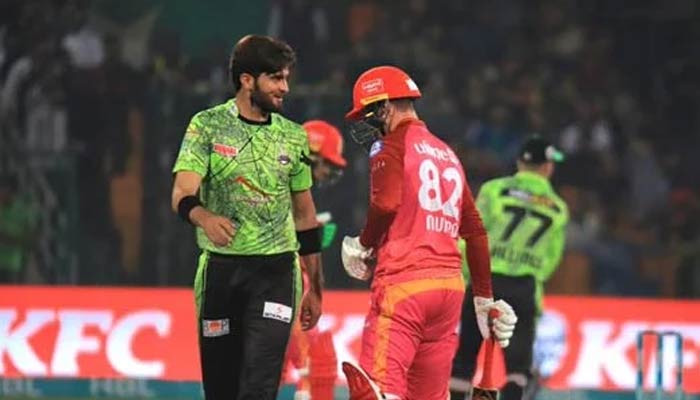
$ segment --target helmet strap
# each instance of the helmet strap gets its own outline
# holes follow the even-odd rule
[[[354,141],[364,147],[368,152],[375,141],[379,140],[386,134],[385,121],[388,111],[388,101],[380,101],[367,106],[364,117],[357,121],[350,124],[350,134]]]
[[[365,119],[367,123],[379,130],[381,137],[386,136],[386,118],[388,114],[388,100],[377,102],[367,107],[370,109]]]

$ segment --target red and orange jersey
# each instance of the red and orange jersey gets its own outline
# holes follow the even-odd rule
[[[491,296],[488,244],[485,230],[477,210],[460,161],[449,147],[430,132],[422,121],[415,119],[408,119],[403,121],[381,141],[375,142],[370,152],[370,203],[366,224],[360,238],[362,245],[377,249],[378,262],[375,272],[375,283],[399,282],[427,277],[444,277],[460,274],[461,258],[456,239],[461,236],[465,238],[470,246],[470,268],[475,286],[475,292],[484,296]]]

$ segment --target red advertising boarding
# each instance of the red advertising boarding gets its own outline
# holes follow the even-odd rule
[[[200,377],[192,291],[184,289],[143,289],[52,287],[0,287],[0,377],[143,378],[173,381],[197,381]],[[682,335],[684,388],[688,392],[699,393],[700,387],[700,301],[646,300],[610,298],[553,297],[546,298],[546,311],[540,321],[535,349],[536,362],[549,387],[562,390],[584,388],[610,390],[631,390],[636,385],[636,334],[643,330],[674,331]],[[339,360],[357,360],[365,314],[369,304],[369,293],[330,291],[324,295],[325,314],[319,324],[320,330],[332,330]],[[676,347],[671,336],[664,339],[663,370],[664,383],[669,388],[673,386],[676,369]],[[644,380],[649,388],[654,383],[655,345],[647,339],[644,354]],[[503,366],[499,361],[496,367],[503,381]]]
[[[158,289],[132,289],[65,287],[0,287],[0,377],[67,377],[104,378],[135,377],[174,380],[199,380],[198,355],[196,350],[197,336],[192,292],[188,290]]]
[[[538,327],[538,344],[542,352],[548,353],[544,358],[545,367],[551,375],[546,385],[555,389],[582,388],[593,388],[609,390],[634,390],[636,375],[636,344],[638,331],[653,330],[661,332],[679,332],[683,338],[682,348],[684,388],[689,392],[700,393],[700,301],[602,298],[558,297],[552,296],[545,299],[546,311]],[[672,388],[675,382],[676,348],[673,337],[666,337],[664,341],[663,364],[663,381],[665,387]],[[652,387],[654,382],[654,369],[649,367],[655,365],[655,341],[645,339],[643,376],[645,386]]]

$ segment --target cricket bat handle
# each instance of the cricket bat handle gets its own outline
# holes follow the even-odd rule
[[[495,338],[492,328],[490,336],[485,342],[484,355],[484,361],[481,385],[483,387],[494,387],[493,380],[493,363],[495,351]],[[499,316],[498,310],[494,309],[489,311],[489,326],[492,326],[492,321]]]
[[[485,351],[483,369],[481,382],[480,386],[485,387],[493,387],[493,369],[494,347],[495,349],[494,341],[495,341],[493,337],[490,338],[485,341]]]

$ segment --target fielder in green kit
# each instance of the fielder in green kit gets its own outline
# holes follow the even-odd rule
[[[302,330],[314,328],[320,316],[323,279],[320,255],[321,245],[320,230],[310,189],[312,182],[307,134],[301,126],[281,115],[284,98],[289,91],[289,78],[296,59],[294,52],[286,43],[268,36],[248,35],[235,44],[229,62],[229,71],[236,95],[227,102],[199,112],[192,118],[173,169],[175,175],[171,207],[183,219],[196,227],[198,245],[201,249],[195,284],[203,390],[206,399],[248,399],[275,400],[293,319],[299,317]],[[300,259],[304,263],[310,287],[301,298]]]
[[[541,313],[543,285],[559,265],[564,248],[566,227],[569,217],[567,206],[554,190],[549,180],[554,171],[554,164],[563,161],[564,155],[542,137],[532,135],[525,142],[519,154],[517,173],[511,176],[489,180],[482,185],[476,201],[489,237],[494,296],[503,299],[513,306],[519,320],[509,346],[504,349],[506,362],[507,382],[500,395],[503,400],[521,399],[531,377],[531,373],[536,317]],[[453,363],[452,378],[450,384],[452,399],[464,399],[472,387],[471,380],[475,371],[481,340],[474,317],[472,293],[468,288],[463,306],[460,333],[460,345]]]

